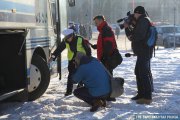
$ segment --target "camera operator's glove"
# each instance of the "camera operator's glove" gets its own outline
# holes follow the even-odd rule
[[[94,49],[97,49],[97,45],[95,44],[96,45],[92,45],[90,46]]]

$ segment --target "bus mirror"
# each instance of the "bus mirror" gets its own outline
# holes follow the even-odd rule
[[[74,7],[75,5],[75,0],[68,0],[69,4],[69,7]]]

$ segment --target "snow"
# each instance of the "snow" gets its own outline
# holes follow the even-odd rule
[[[134,69],[136,57],[126,58],[124,57],[123,63],[114,70],[114,76],[119,76],[124,78],[125,82],[124,86],[125,90],[124,94],[122,96],[118,97],[116,102],[108,102],[107,108],[100,108],[97,112],[93,113],[89,112],[90,106],[73,96],[64,97],[65,87],[66,89],[67,73],[67,69],[63,69],[62,80],[59,81],[58,77],[51,80],[50,86],[46,92],[42,97],[37,100],[32,102],[16,103],[0,103],[0,119],[4,119],[13,120],[17,119],[28,120],[39,120],[43,119],[50,120],[61,120],[66,119],[79,120],[104,119],[102,120],[116,119],[129,120],[134,119],[134,114],[172,114],[180,114],[180,53],[180,49],[172,50],[174,49],[167,49],[161,48],[158,50],[156,50],[156,57],[153,57],[151,66],[154,80],[154,85],[155,91],[153,94],[153,103],[150,105],[139,105],[129,99],[136,94],[136,83],[134,73]],[[63,68],[67,65],[67,61],[63,61]],[[128,51],[119,51],[124,55]]]

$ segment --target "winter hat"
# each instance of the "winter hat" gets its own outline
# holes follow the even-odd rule
[[[74,30],[72,29],[66,29],[61,33],[66,37],[74,33]]]
[[[143,14],[145,14],[145,10],[144,7],[140,6],[138,6],[134,9],[134,13]]]

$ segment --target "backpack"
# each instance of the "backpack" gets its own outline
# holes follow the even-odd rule
[[[147,41],[148,48],[149,47],[155,47],[157,39],[157,30],[155,26],[150,26],[148,33],[149,31],[149,37]]]
[[[151,24],[151,20],[147,17],[145,18],[148,19],[150,26],[148,32],[148,38],[146,44],[148,47],[153,48],[154,52],[154,57],[155,55],[155,49],[157,38],[158,33],[156,27],[155,26]]]

